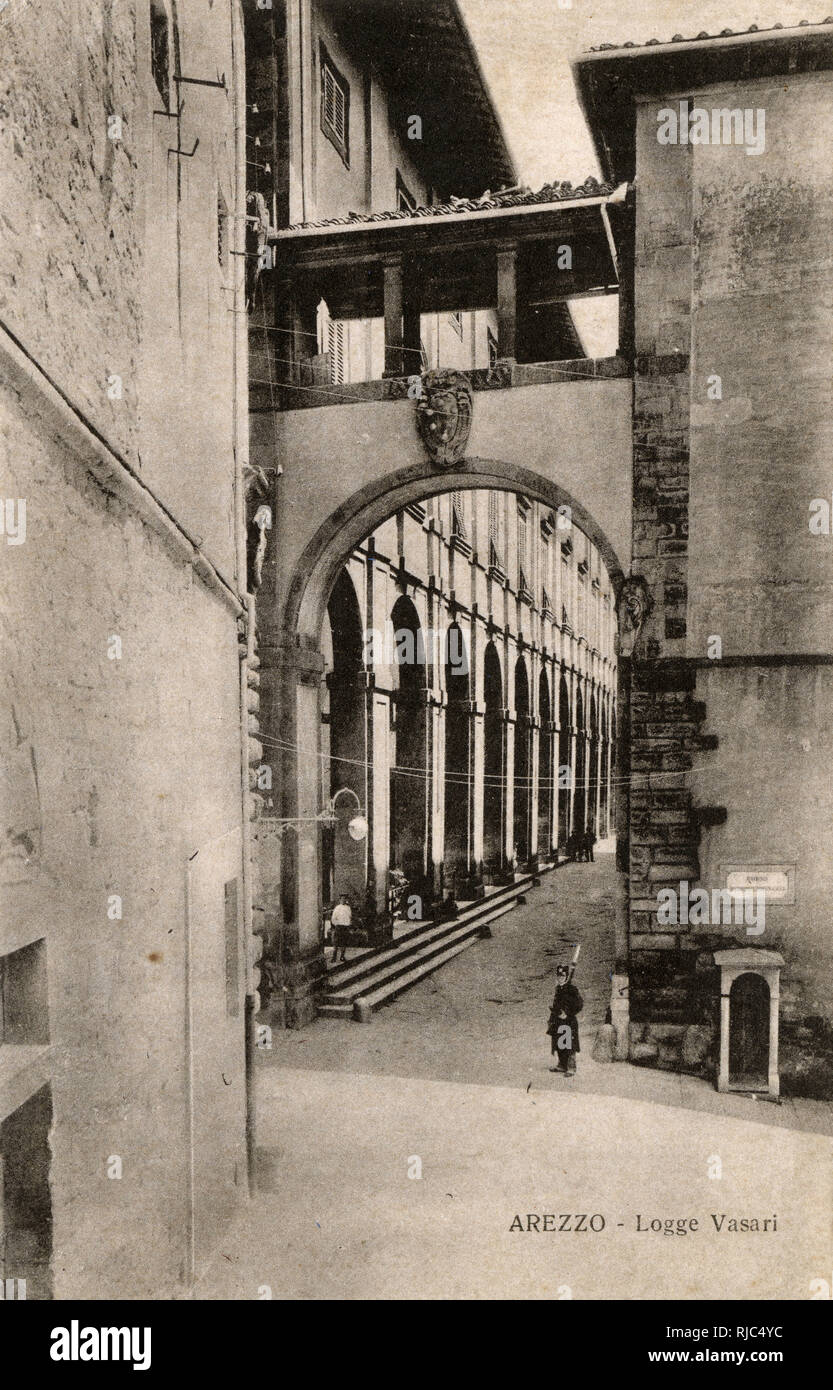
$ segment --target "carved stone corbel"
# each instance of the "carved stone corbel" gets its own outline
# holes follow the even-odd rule
[[[646,621],[653,607],[653,600],[646,581],[642,575],[633,575],[624,579],[617,595],[616,608],[618,627],[618,652],[621,657],[631,658]]]

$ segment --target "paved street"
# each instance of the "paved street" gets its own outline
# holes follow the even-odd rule
[[[615,867],[612,854],[603,854],[592,864],[567,864],[543,877],[540,888],[530,891],[527,902],[493,924],[493,939],[479,942],[378,1012],[370,1025],[322,1019],[306,1030],[275,1033],[271,1053],[260,1054],[264,1066],[431,1079],[464,1083],[612,1095],[731,1116],[770,1125],[833,1134],[833,1105],[808,1100],[756,1101],[749,1097],[718,1095],[709,1081],[622,1064],[598,1064],[591,1057],[592,1041],[608,1007],[613,956]],[[580,1022],[581,1051],[576,1079],[569,1080],[550,1073],[549,1039],[545,1032],[558,961],[568,959],[574,942],[582,943],[576,980],[586,1003]]]
[[[817,1130],[830,1129],[830,1108],[808,1102],[782,1106],[717,1095],[709,1084],[621,1064],[599,1065],[589,1056],[594,1029],[604,1017],[612,940],[613,861],[607,856],[593,866],[566,866],[547,877],[525,905],[495,924],[494,934],[379,1013],[369,1026],[326,1019],[304,1032],[278,1035],[258,1074],[260,1192],[201,1280],[199,1297],[319,1299],[461,1298],[809,1298],[811,1279],[830,1277],[830,1233],[814,1229],[813,1212],[826,1210],[833,1143]],[[555,965],[574,940],[582,941],[580,985],[586,1000],[578,1078],[572,1082],[551,1074],[545,1029]],[[511,1229],[516,1214],[595,1214],[603,1230],[557,1233]],[[636,1229],[638,1215],[645,1226],[654,1218],[695,1218],[700,1229],[681,1236]],[[729,1232],[729,1218],[773,1218],[778,1230]],[[710,1215],[727,1213],[719,1233]]]

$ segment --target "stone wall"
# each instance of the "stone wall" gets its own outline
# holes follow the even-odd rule
[[[229,36],[237,5],[179,6],[187,70],[196,77],[227,75],[227,89],[189,89],[186,121],[154,115],[162,99],[150,74],[148,6],[119,0],[57,0],[47,5],[12,2],[0,16],[0,172],[4,226],[0,246],[0,492],[26,502],[26,537],[19,545],[0,537],[5,814],[0,955],[43,940],[49,1003],[49,1044],[37,1061],[52,1092],[53,1286],[57,1298],[171,1297],[189,1284],[192,1248],[199,1266],[246,1188],[244,1021],[247,981],[242,843],[243,805],[236,538],[234,390],[245,421],[245,342],[235,384],[233,286],[241,261],[218,262],[218,188],[234,208],[234,65]],[[201,143],[190,164],[167,152],[181,136],[183,149]],[[118,139],[108,136],[109,116],[119,116]]]
[[[630,874],[630,987],[632,1039],[640,1060],[667,1066],[712,1067],[718,981],[709,961],[712,950],[750,944],[782,951],[787,962],[782,983],[783,1088],[816,1094],[830,1057],[830,955],[826,908],[833,886],[829,858],[818,837],[833,808],[825,757],[831,719],[830,616],[833,593],[823,540],[808,532],[809,500],[825,494],[831,427],[829,266],[833,207],[824,171],[831,124],[828,74],[812,74],[779,81],[737,83],[694,93],[698,106],[748,106],[767,111],[766,153],[750,158],[741,146],[659,145],[656,98],[637,105],[636,355],[634,389],[634,569],[647,583],[653,605],[638,642],[633,666]],[[761,866],[785,862],[796,867],[796,901],[769,909],[764,934],[753,943],[724,926],[665,928],[656,918],[656,892],[686,882],[725,888],[727,864]],[[685,1029],[706,1029],[685,1042]]]

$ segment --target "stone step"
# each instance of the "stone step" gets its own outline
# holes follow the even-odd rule
[[[470,937],[475,939],[480,929],[480,922],[468,922],[462,925],[456,925],[454,930],[444,932],[440,937],[430,934],[430,938],[422,945],[412,946],[407,953],[367,970],[362,977],[335,989],[327,987],[324,997],[326,1004],[338,1004],[351,1001],[371,987],[387,983],[417,964],[432,960],[447,949]]]
[[[319,1016],[351,1018],[358,1022],[370,1022],[375,1009],[396,997],[405,990],[426,977],[481,939],[478,926],[468,926],[464,935],[451,942],[433,946],[424,958],[412,957],[392,975],[376,984],[372,989],[367,988],[373,981],[368,981],[363,992],[354,997],[335,1000],[327,995],[318,1006]],[[495,909],[488,920],[493,921],[513,910],[514,902]]]
[[[533,876],[526,874],[463,910],[453,921],[416,929],[380,951],[371,952],[356,961],[330,971],[317,1003],[317,1011],[321,1017],[352,1017],[359,1021],[369,1021],[374,1009],[435,970],[479,939],[482,928],[495,919],[511,911],[531,885]]]
[[[329,969],[324,986],[325,994],[340,993],[390,961],[397,961],[431,941],[437,942],[470,923],[479,923],[498,906],[508,902],[513,903],[532,886],[532,875],[524,874],[518,876],[514,883],[500,887],[481,899],[460,907],[457,917],[442,922],[418,926],[398,938],[387,946],[374,951],[369,951],[352,961]]]

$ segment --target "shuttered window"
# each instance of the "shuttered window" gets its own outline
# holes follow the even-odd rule
[[[338,151],[345,163],[349,165],[349,85],[337,68],[322,43],[321,50],[321,129]]]
[[[500,567],[501,561],[500,494],[493,492],[489,494],[489,565]]]
[[[463,495],[461,491],[454,491],[452,494],[452,534],[465,539],[466,533],[463,504]]]
[[[328,350],[330,355],[331,379],[333,384],[344,384],[346,377],[346,335],[344,322],[330,320],[328,324]]]

